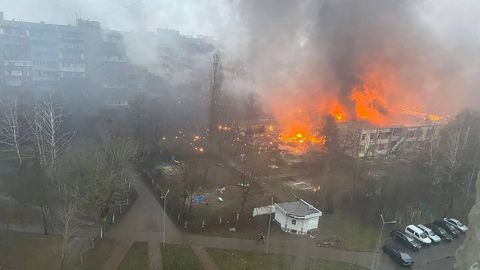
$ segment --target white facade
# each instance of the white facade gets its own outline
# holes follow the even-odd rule
[[[362,158],[367,157],[372,157],[385,156],[399,151],[407,153],[417,151],[421,149],[425,149],[429,144],[438,139],[440,129],[439,124],[428,124],[428,125],[408,127],[392,127],[382,128],[362,129],[360,132],[360,140],[358,148],[358,157]]]
[[[315,230],[318,228],[319,217],[322,216],[322,212],[317,209],[303,200],[300,200],[296,202],[287,203],[275,204],[275,220],[280,226],[283,231],[290,233],[303,235]]]

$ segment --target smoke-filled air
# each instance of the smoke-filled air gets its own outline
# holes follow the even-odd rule
[[[391,270],[400,265],[420,270],[480,270],[480,4],[480,0],[0,0],[0,270],[165,269],[272,269]]]

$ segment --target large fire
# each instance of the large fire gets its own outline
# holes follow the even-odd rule
[[[443,120],[444,118],[438,115],[427,113],[422,111],[418,101],[405,99],[401,96],[401,92],[396,84],[392,83],[392,79],[378,79],[378,76],[374,76],[375,80],[370,76],[368,81],[360,83],[354,86],[351,91],[351,95],[346,100],[342,100],[335,96],[330,95],[318,98],[321,100],[315,103],[307,99],[302,102],[306,105],[300,109],[294,110],[289,113],[282,110],[281,116],[278,120],[281,133],[278,139],[285,144],[293,147],[295,153],[303,153],[313,146],[323,146],[325,139],[320,131],[321,121],[324,115],[329,114],[339,123],[353,121],[359,121],[367,123],[373,126],[381,127],[398,124],[403,125],[411,125],[429,122],[438,122]],[[409,102],[407,106],[402,102]],[[288,106],[282,106],[282,108],[288,108]]]

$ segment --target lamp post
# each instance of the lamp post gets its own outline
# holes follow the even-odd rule
[[[376,270],[378,266],[378,262],[380,257],[380,248],[383,236],[383,234],[384,226],[387,224],[395,224],[398,222],[395,220],[386,222],[384,219],[383,214],[380,214],[381,220],[382,220],[382,224],[379,237],[376,248],[376,253],[373,263],[372,261],[372,265],[371,269],[374,270]]]
[[[165,249],[166,239],[166,202],[167,196],[169,192],[169,190],[167,190],[167,192],[160,198],[164,199],[164,203],[163,208],[164,211],[163,216],[163,246]]]
[[[266,255],[268,255],[269,249],[269,241],[270,237],[271,225],[273,209],[270,209],[269,219],[268,228],[267,236],[266,251]],[[271,200],[271,204],[272,208],[274,208],[273,197],[272,195]]]

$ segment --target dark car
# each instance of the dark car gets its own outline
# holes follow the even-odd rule
[[[431,223],[427,223],[429,224],[424,225],[429,228],[437,235],[442,238],[442,240],[449,242],[453,239],[451,235],[441,227],[435,225]]]
[[[460,232],[452,225],[442,220],[437,220],[433,222],[433,224],[442,228],[450,234],[451,236],[455,238],[459,236]]]
[[[403,266],[412,266],[414,263],[414,261],[410,255],[406,253],[401,251],[390,245],[386,245],[384,246],[383,247],[383,252],[388,255],[399,264]]]
[[[417,251],[421,249],[421,243],[420,243],[410,236],[403,232],[397,229],[393,230],[391,233],[392,240],[393,239],[399,242],[405,246],[406,247],[414,251]]]

